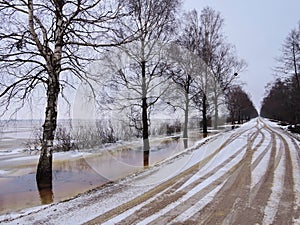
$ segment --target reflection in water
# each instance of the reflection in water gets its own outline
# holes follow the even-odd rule
[[[134,145],[132,146],[123,146],[120,151],[116,150],[110,151],[102,150],[97,153],[80,158],[76,158],[67,160],[54,160],[53,167],[53,187],[49,189],[44,189],[38,190],[35,180],[35,172],[14,177],[7,179],[5,184],[0,180],[0,214],[7,212],[44,204],[48,204],[70,198],[84,192],[133,173],[143,169],[143,152],[142,145],[138,146]],[[187,140],[182,140],[179,138],[166,139],[157,141],[151,145],[151,149],[149,159],[149,164],[152,165],[156,163],[172,156],[192,145],[199,139],[199,132]],[[35,165],[33,165],[30,171],[35,171]],[[120,146],[115,148],[120,149]]]
[[[184,145],[184,149],[187,149],[188,147],[188,140],[189,139],[185,138],[183,140]]]
[[[41,202],[41,204],[49,204],[53,203],[54,199],[54,196],[52,188],[42,188],[44,189],[39,189],[39,194]]]
[[[143,139],[143,164],[144,168],[148,168],[149,166],[149,162],[150,146],[149,139],[147,138],[145,139]],[[148,135],[149,134],[145,135],[148,136]]]

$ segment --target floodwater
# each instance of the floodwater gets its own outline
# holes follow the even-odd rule
[[[35,176],[36,167],[38,159],[38,155],[32,156],[28,154],[24,156],[24,153],[1,154],[7,150],[9,146],[15,148],[27,131],[22,130],[22,137],[14,138],[10,137],[8,132],[4,136],[0,137],[1,141],[0,148],[0,214],[16,211],[26,208],[68,199],[87,191],[123,177],[143,169],[143,153],[141,150],[141,146],[137,144],[117,146],[108,150],[103,149],[98,152],[90,154],[85,154],[80,157],[59,159],[54,159],[53,170],[53,186],[52,190],[46,190],[39,192],[36,185]],[[184,150],[183,140],[179,138],[166,138],[164,139],[157,139],[151,143],[150,160],[150,166]],[[189,146],[192,146],[196,141],[200,139],[200,133],[194,132],[189,139]],[[16,158],[21,160],[15,160]]]

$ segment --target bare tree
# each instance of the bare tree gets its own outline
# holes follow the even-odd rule
[[[298,88],[300,88],[300,79],[299,75],[300,65],[300,21],[298,24],[298,28],[292,30],[288,35],[282,47],[282,53],[281,58],[280,56],[278,60],[279,66],[275,70],[281,74],[285,74],[289,75],[294,76],[295,79],[297,83]]]
[[[95,50],[104,47],[117,45],[127,41],[127,39],[119,28],[112,24],[124,15],[122,1],[90,0],[65,1],[61,0],[53,0],[49,1],[43,0],[0,0],[0,16],[1,20],[0,35],[0,70],[1,76],[0,90],[1,104],[5,109],[18,102],[21,108],[35,89],[41,86],[45,89],[46,101],[45,120],[43,126],[42,148],[36,176],[38,188],[52,187],[52,154],[53,142],[57,125],[57,106],[59,95],[67,84],[72,84],[72,80],[88,81],[88,76],[85,72],[85,68],[96,56]]]
[[[299,75],[300,65],[300,21],[298,27],[292,30],[288,35],[282,47],[281,54],[277,61],[278,65],[275,69],[276,73],[282,78],[278,78],[274,83],[269,85],[265,98],[263,99],[261,111],[262,116],[287,122],[293,125],[297,126],[300,120],[300,79]]]
[[[235,80],[238,73],[245,69],[246,65],[245,61],[238,59],[233,45],[227,43],[223,33],[224,19],[222,18],[220,13],[211,8],[207,7],[202,10],[200,17],[201,29],[201,38],[202,48],[200,52],[201,56],[206,63],[212,74],[213,78],[212,86],[213,92],[212,91],[213,97],[214,119],[214,128],[216,129],[218,125],[219,107],[224,104],[224,100],[225,98],[224,93]]]
[[[184,46],[180,46],[180,41],[176,43],[171,45],[168,51],[168,57],[172,64],[171,68],[172,74],[172,82],[176,84],[170,91],[174,94],[170,94],[168,103],[176,109],[178,108],[184,111],[184,115],[183,138],[186,139],[188,138],[188,133],[189,115],[191,107],[201,109],[202,104],[199,105],[199,96],[203,96],[202,95],[203,90],[207,90],[207,88],[209,77],[204,78],[206,73],[206,65],[199,56],[193,53]],[[187,142],[185,142],[185,147],[187,147]]]
[[[291,106],[291,91],[289,87],[288,82],[280,79],[276,79],[275,82],[268,84],[266,88],[266,95],[263,100],[262,103],[261,112],[261,116],[266,117],[272,119],[283,121],[291,123],[293,122],[293,114],[294,114],[293,110],[294,110]]]
[[[183,30],[181,34],[178,39],[178,43],[189,51],[193,54],[199,59],[198,62],[200,65],[203,61],[206,65],[204,67],[200,66],[201,70],[198,70],[198,80],[197,78],[198,90],[202,94],[196,93],[193,99],[197,106],[201,108],[202,113],[203,133],[208,133],[207,127],[208,99],[211,93],[211,89],[212,73],[211,67],[215,49],[221,44],[221,35],[219,31],[223,22],[218,13],[215,17],[215,11],[210,8],[205,8],[201,13],[200,17],[196,10],[191,11],[185,14],[185,18],[184,23]],[[198,98],[201,97],[201,100]]]
[[[294,110],[290,115],[293,119],[292,123],[297,124],[300,120],[300,85],[300,47],[300,22],[298,22],[298,27],[292,30],[288,35],[283,45],[281,57],[278,60],[279,65],[276,69],[280,76],[287,76],[286,82],[289,88],[290,96],[289,102],[290,104],[290,108]]]
[[[229,88],[226,97],[227,106],[230,113],[230,118],[233,125],[237,120],[239,124],[243,122],[245,120],[249,120],[258,116],[258,113],[253,104],[248,94],[243,90],[241,86],[237,85]]]
[[[213,76],[213,80],[212,84],[213,88],[213,99],[212,97],[214,112],[214,128],[216,129],[218,128],[219,112],[220,107],[225,105],[225,99],[226,91],[234,84],[239,73],[243,71],[246,67],[246,61],[238,59],[235,50],[233,46],[224,42],[223,42],[217,50],[216,48],[215,54],[212,61],[211,69]]]
[[[126,27],[123,31],[128,35],[138,34],[138,38],[130,44],[124,45],[108,53],[108,67],[113,68],[112,80],[108,84],[110,88],[114,86],[116,93],[111,95],[119,101],[116,101],[122,105],[118,108],[122,109],[130,107],[129,111],[135,113],[130,115],[135,125],[142,130],[144,161],[144,166],[149,166],[149,153],[150,149],[149,138],[149,111],[165,92],[167,88],[161,86],[167,84],[165,81],[169,78],[164,75],[168,69],[168,65],[164,59],[165,55],[164,45],[168,42],[173,31],[173,24],[175,20],[175,14],[179,4],[179,0],[126,0],[126,7],[132,12],[130,17],[123,20]]]
[[[201,89],[202,87],[201,102],[199,93],[196,101],[199,107],[201,104],[203,123],[203,132],[207,133],[207,121],[208,105],[212,106],[214,113],[214,127],[217,128],[220,106],[224,104],[225,97],[224,92],[236,78],[237,72],[240,72],[245,66],[245,62],[237,58],[234,47],[226,42],[226,39],[223,34],[224,21],[219,12],[217,12],[211,8],[207,7],[202,10],[200,16],[196,10],[191,11],[185,14],[183,22],[183,32],[180,34],[178,43],[183,46],[203,60],[206,64],[206,76],[202,76],[202,78],[206,77],[209,82],[209,86],[210,90],[207,89],[208,85],[202,82]],[[212,100],[211,104],[208,102]]]

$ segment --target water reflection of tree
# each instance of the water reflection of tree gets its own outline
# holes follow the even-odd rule
[[[39,189],[39,193],[41,204],[49,204],[53,203],[54,199],[54,195],[53,192],[52,187],[50,188],[45,188]]]
[[[80,158],[78,159],[63,161],[55,162],[54,165],[54,170],[57,171],[64,171],[77,172],[81,172],[85,171],[92,172],[93,170],[89,164],[88,164],[84,158]]]

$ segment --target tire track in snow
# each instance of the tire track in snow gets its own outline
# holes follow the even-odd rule
[[[201,201],[205,196],[213,191],[213,190],[218,188],[218,186],[222,186],[227,179],[233,174],[236,169],[236,165],[241,161],[233,162],[237,157],[241,155],[244,149],[244,147],[240,149],[234,154],[218,166],[203,176],[201,176],[193,182],[179,191],[185,193],[178,201],[168,207],[168,209],[163,209],[159,214],[152,216],[154,217],[150,224],[166,224],[179,215],[184,214],[188,210],[194,205]],[[222,171],[222,169],[228,165],[228,164],[232,164],[228,171]],[[198,188],[197,192],[193,191],[193,195],[189,194],[193,189],[197,189]]]
[[[293,164],[294,185],[295,197],[294,212],[295,212],[294,216],[293,221],[295,224],[300,224],[300,177],[299,173],[300,169],[300,149],[294,138],[292,136],[288,135],[293,146],[295,150],[291,152],[292,156]]]
[[[240,223],[245,224],[244,220],[247,218],[247,224],[260,224],[264,217],[264,210],[267,205],[270,196],[272,192],[271,189],[273,184],[274,176],[275,165],[276,149],[276,144],[275,135],[271,133],[271,146],[270,144],[266,147],[264,151],[263,150],[264,155],[260,155],[258,159],[262,160],[266,155],[269,150],[271,151],[266,172],[265,173],[260,180],[258,184],[257,184],[251,189],[249,199],[249,205],[237,212],[236,220],[233,222],[236,224]],[[252,166],[253,171],[257,165],[255,160]],[[234,221],[229,221],[232,222]]]
[[[195,223],[202,224],[221,224],[225,220],[230,221],[234,220],[238,210],[241,208],[245,208],[249,203],[249,199],[251,182],[251,164],[254,151],[252,148],[256,138],[260,132],[261,127],[253,134],[248,138],[247,145],[246,153],[241,161],[237,166],[237,168],[214,198],[205,208],[199,211],[195,214],[188,220],[183,222],[186,224],[191,224]],[[255,145],[255,151],[262,143],[261,141],[259,145]],[[244,196],[248,196],[245,200]]]
[[[118,185],[112,185],[111,189],[106,187],[101,191],[94,191],[85,198],[63,203],[53,205],[4,221],[13,224],[50,224],[65,223],[74,216],[76,218],[84,217],[86,212],[91,218],[101,214],[107,217],[98,217],[87,224],[99,224],[106,221],[112,225],[110,218],[121,218],[117,222],[136,213],[140,209],[159,198],[164,198],[168,201],[166,193],[171,190],[175,192],[186,192],[180,199],[185,200],[167,212],[155,218],[149,219],[148,223],[166,224],[161,222],[176,224],[213,224],[214,214],[220,217],[219,224],[277,224],[300,224],[299,216],[300,198],[300,176],[298,175],[300,167],[300,152],[298,144],[294,139],[269,125],[262,120],[258,119],[255,126],[251,124],[251,128],[244,127],[241,131],[237,130],[224,140],[218,149],[213,147],[213,152],[193,166],[170,179],[153,188],[148,187],[143,191],[141,187],[132,189],[125,183],[134,182],[147,176],[152,170],[147,171],[136,176],[132,176],[123,183]],[[227,154],[220,164],[215,164],[217,159],[222,159],[219,154],[224,147],[238,139],[238,135],[243,135],[242,140],[246,140],[245,136],[248,136],[248,148],[254,149],[259,147],[259,151],[254,152],[251,160],[245,149],[238,148],[231,156]],[[250,185],[251,180],[260,166],[266,163],[263,174],[256,185]],[[266,131],[272,135],[268,136],[266,146],[259,146],[260,138],[267,135]],[[211,167],[210,173],[215,169],[215,174],[201,175],[200,171]],[[150,213],[137,220],[133,220],[133,224],[144,220],[155,214]],[[224,196],[226,191],[233,199],[227,205]],[[106,206],[107,202],[118,201],[119,193],[121,197],[120,203]],[[227,168],[218,170],[217,166],[226,162]],[[261,129],[262,134],[255,135],[254,128]],[[130,192],[137,191],[137,195],[125,196]],[[240,154],[234,158],[234,154],[241,149]],[[238,184],[238,193],[234,193],[236,189],[235,184]],[[226,208],[226,211],[219,211],[220,207]],[[156,213],[161,213],[162,209],[155,210]],[[193,190],[185,189],[193,186]],[[177,201],[170,200],[170,204]],[[96,214],[89,214],[91,210]],[[267,215],[269,209],[272,213]],[[273,208],[271,203],[276,203]],[[264,220],[265,215],[269,217]],[[276,196],[276,186],[278,191]],[[251,219],[257,217],[255,221]]]
[[[237,131],[232,134],[228,139],[223,142],[219,148],[218,148],[211,154],[193,166],[177,175],[169,180],[164,182],[146,193],[140,196],[136,197],[136,198],[105,213],[97,217],[86,224],[97,224],[102,223],[111,219],[122,213],[126,212],[137,205],[142,204],[143,202],[159,193],[163,193],[166,188],[173,185],[180,186],[189,179],[195,174],[203,167],[209,163],[211,159],[215,157],[220,151],[236,139],[236,138],[250,130],[258,127],[258,121],[255,126],[241,131]],[[169,204],[182,196],[185,193],[178,193],[170,198],[167,199]],[[161,204],[160,207],[156,208],[152,207],[153,211],[148,210],[147,213],[149,216],[149,212],[153,213],[158,211],[165,205]],[[146,208],[142,206],[143,210]],[[178,180],[182,180],[179,183]],[[139,216],[139,221],[141,218]],[[130,220],[132,220],[132,216]],[[140,211],[141,209],[137,210]]]
[[[238,217],[242,217],[240,225],[241,224],[245,224],[244,223],[243,210],[240,209],[246,208],[245,213],[247,210],[247,215],[249,215],[249,209],[251,209],[251,207],[247,207],[248,204],[244,204],[243,202],[248,202],[249,197],[247,195],[241,195],[243,196],[247,196],[246,199],[242,200],[238,200],[232,205],[234,205],[226,217],[223,222],[225,224],[240,224],[238,223],[232,223],[232,221],[239,221]],[[262,152],[256,159],[254,162],[254,167],[252,164],[251,169],[252,173],[255,168],[265,156],[268,152],[271,146],[271,141],[267,146]],[[258,144],[253,147],[252,148],[253,153],[260,147],[265,140],[264,137],[266,135],[262,135],[263,137],[259,142]],[[270,165],[275,164],[271,161],[274,161],[275,154],[274,150],[272,158],[269,163],[269,167],[272,172],[272,166]],[[197,220],[195,219],[193,220],[186,221],[183,223],[195,223]],[[211,222],[211,224],[218,223],[214,214],[213,217],[213,222]],[[203,217],[198,219],[198,221],[202,221],[206,219],[204,218],[203,213],[202,215]],[[265,197],[264,204],[265,206],[268,198],[269,197]],[[272,182],[268,181],[269,189],[270,189]],[[260,192],[260,196],[264,196],[265,195]],[[261,189],[265,188],[267,186],[262,186]],[[254,143],[254,138],[252,142],[252,146]],[[226,207],[230,208],[227,203]],[[265,127],[265,125],[261,127],[261,129]],[[275,149],[276,151],[276,147],[273,147],[273,150]],[[222,200],[220,204],[224,204]],[[227,213],[219,213],[224,215]],[[205,224],[209,224],[206,220]],[[199,214],[201,214],[202,213],[200,210]],[[256,219],[255,215],[253,218]],[[251,194],[252,192],[254,190],[251,190]],[[261,197],[256,197],[258,199]],[[249,174],[248,172],[248,176],[249,178]],[[237,184],[235,182],[235,184],[233,186]],[[249,189],[247,192],[249,193]],[[251,201],[249,201],[250,203],[251,205]],[[258,135],[257,133],[256,138]],[[253,137],[252,135],[251,138]],[[253,224],[255,223],[250,223]]]
[[[208,173],[203,176],[200,176],[198,179],[182,189],[174,192],[169,195],[162,196],[161,198],[155,200],[134,213],[134,215],[132,215],[119,222],[118,224],[133,224],[138,222],[143,218],[147,218],[147,216],[151,215],[152,219],[146,219],[147,223],[154,224],[163,224],[167,221],[173,218],[180,213],[180,212],[174,213],[172,208],[175,207],[177,211],[179,208],[181,212],[186,210],[188,205],[187,203],[187,199],[192,199],[193,204],[201,198],[205,196],[204,194],[209,192],[213,190],[216,186],[216,184],[220,185],[225,180],[229,177],[230,173],[225,174],[217,180],[213,181],[213,185],[208,185],[208,187],[201,187],[202,183],[221,169],[227,164],[240,155],[244,147],[243,147],[230,157],[224,162]],[[191,191],[196,192],[192,189],[197,189],[197,186],[200,186],[202,192],[198,197],[197,194],[189,196]],[[164,215],[164,219],[161,218],[160,215]],[[165,216],[170,214],[170,216]],[[141,222],[144,224],[145,222]],[[168,201],[165,200],[168,199]]]
[[[271,133],[272,147],[271,154],[269,159],[268,168],[259,185],[260,185],[258,190],[251,191],[254,197],[249,208],[245,208],[244,212],[238,213],[240,218],[233,223],[236,224],[276,224],[292,224],[292,220],[294,215],[293,208],[295,200],[294,196],[293,171],[290,149],[284,137],[273,129],[268,126],[265,126],[267,130]],[[247,223],[242,223],[246,217],[247,219]],[[279,142],[277,146],[276,139]]]
[[[284,152],[282,160],[284,161],[283,178],[284,176],[283,188],[276,216],[275,217],[274,224],[292,224],[294,216],[295,193],[294,190],[294,179],[292,163],[291,152],[288,144],[285,138],[278,132],[273,129],[273,130],[279,138],[283,144],[284,149],[279,149]]]

